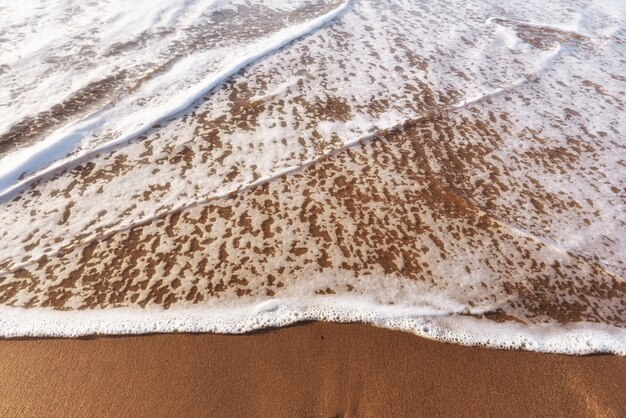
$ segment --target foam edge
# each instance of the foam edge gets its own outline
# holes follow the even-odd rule
[[[169,309],[153,307],[143,309],[113,308],[76,311],[58,311],[42,308],[30,309],[0,306],[0,337],[6,338],[25,337],[76,337],[88,335],[129,335],[182,332],[195,333],[207,332],[229,334],[241,334],[261,329],[281,327],[304,321],[320,321],[342,323],[359,322],[393,330],[409,332],[428,339],[470,346],[481,346],[500,349],[510,349],[573,355],[604,353],[626,356],[626,329],[597,323],[584,322],[569,324],[538,324],[498,323],[465,315],[451,314],[436,314],[424,315],[413,308],[338,301],[322,298],[314,303],[302,303],[283,300],[271,300],[252,305],[233,308],[193,306]]]

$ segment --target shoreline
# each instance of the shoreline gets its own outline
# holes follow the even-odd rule
[[[293,303],[288,300],[273,299],[262,301],[255,305],[226,308],[192,305],[182,309],[121,308],[98,310],[63,311],[34,308],[30,309],[0,306],[0,338],[71,338],[188,333],[197,334],[207,333],[240,335],[258,331],[281,328],[304,322],[325,322],[349,324],[364,324],[395,331],[405,332],[439,342],[506,350],[518,350],[569,355],[610,354],[626,356],[626,329],[609,325],[585,322],[558,324],[521,324],[498,320],[498,312],[440,315],[434,310],[379,304],[356,298],[345,298],[342,302],[320,299],[315,303]]]
[[[463,346],[433,341],[409,333],[378,328],[370,325],[309,322],[237,335],[211,334],[161,334],[134,336],[103,336],[74,339],[47,339],[29,338],[0,340],[0,415],[111,415],[118,414],[177,416],[184,412],[191,415],[352,416],[407,416],[417,414],[512,415],[623,416],[626,412],[621,390],[626,384],[626,358],[613,355],[572,356]]]

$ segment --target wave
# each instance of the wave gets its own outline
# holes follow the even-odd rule
[[[211,90],[248,65],[277,50],[295,40],[308,34],[334,19],[346,9],[350,3],[346,1],[324,14],[306,22],[283,29],[264,39],[256,40],[234,56],[219,63],[220,68],[192,85],[186,86],[183,92],[176,92],[163,103],[159,103],[146,109],[134,109],[131,121],[116,121],[133,110],[130,106],[142,98],[133,97],[131,104],[118,104],[112,109],[106,107],[83,118],[49,135],[43,140],[31,146],[13,153],[0,160],[0,198],[49,173],[67,167],[78,159],[97,154],[137,137],[161,122],[183,111]],[[115,131],[115,125],[127,123],[126,129],[120,129],[123,133],[88,151],[79,152],[68,160],[64,157],[72,154],[80,144],[104,126],[112,124]],[[197,66],[202,64],[202,60],[195,59],[190,64],[188,59],[177,63],[167,71],[161,74],[146,87],[152,95],[160,95],[163,85],[187,72],[190,65]]]
[[[305,320],[361,321],[461,344],[576,354],[607,352],[625,355],[623,203],[621,197],[624,122],[618,117],[624,108],[619,56],[623,48],[623,16],[604,6],[510,2],[506,14],[491,2],[335,1],[164,1],[148,6],[116,1],[122,12],[99,5],[59,9],[50,4],[37,12],[8,7],[16,23],[0,51],[10,65],[0,68],[0,81],[11,81],[0,96],[13,111],[2,118],[0,181],[0,335],[5,337],[168,332],[243,332]],[[44,40],[41,28],[74,16],[77,26]],[[47,87],[51,93],[36,104],[32,98]],[[33,87],[44,69],[53,75]],[[97,27],[92,39],[83,34],[86,27]]]

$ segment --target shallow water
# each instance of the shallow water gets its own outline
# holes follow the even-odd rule
[[[620,2],[509,2],[505,7],[496,2],[263,1],[156,2],[148,7],[140,2],[21,4],[2,6],[0,61],[0,201],[3,221],[0,227],[0,334],[7,336],[147,332],[172,330],[238,332],[305,319],[360,320],[460,343],[574,353],[605,351],[626,354],[625,239],[624,103],[626,98],[624,7]]]

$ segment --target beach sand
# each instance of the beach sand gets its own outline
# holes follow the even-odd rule
[[[418,415],[561,416],[625,416],[626,358],[602,355],[580,357],[460,346],[427,340],[411,334],[358,324],[309,323],[243,335],[180,334],[67,339],[0,340],[0,415],[5,416],[324,416],[414,416]]]

